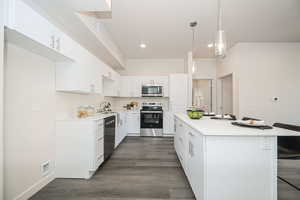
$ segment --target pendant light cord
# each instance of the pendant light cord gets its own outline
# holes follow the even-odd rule
[[[218,0],[218,23],[217,27],[218,25],[218,30],[222,30],[222,19],[223,15],[221,7],[221,0]]]
[[[193,27],[192,32],[192,53],[194,53],[194,48],[195,34],[195,30]]]

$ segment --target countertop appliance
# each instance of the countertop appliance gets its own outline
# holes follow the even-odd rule
[[[112,154],[114,150],[115,142],[115,136],[116,122],[116,118],[115,116],[111,116],[104,119],[104,160],[107,160]]]
[[[154,102],[144,102],[142,105],[140,121],[141,126],[140,128],[141,136],[147,136],[154,137],[158,136],[159,137],[163,136],[163,108],[162,103]]]
[[[163,97],[163,86],[158,85],[154,85],[148,84],[150,85],[142,85],[142,97]]]

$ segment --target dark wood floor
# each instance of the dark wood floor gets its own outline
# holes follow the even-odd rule
[[[292,184],[297,186],[300,187],[300,160],[279,160],[278,165],[278,176],[288,181]],[[278,199],[281,200],[300,200],[300,191],[299,191],[280,180],[278,182]]]
[[[174,150],[172,138],[155,138],[127,137],[124,141],[114,153],[112,157],[97,172],[91,180],[57,179],[52,182],[30,199],[35,200],[122,200],[150,200],[179,199],[184,200],[189,199],[195,199],[185,176],[178,161]]]
[[[173,146],[173,138],[154,138],[132,137],[127,137],[125,140],[114,153],[112,157],[99,169],[91,180],[65,179],[56,179],[30,199],[33,200],[160,200],[173,199],[188,200],[195,199],[185,176],[177,159]],[[300,200],[300,193],[296,190],[283,182],[279,180],[278,185],[278,200]],[[279,173],[288,173],[294,164],[279,163]],[[300,177],[300,173],[293,177]]]

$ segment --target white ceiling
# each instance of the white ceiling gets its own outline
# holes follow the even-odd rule
[[[216,29],[217,17],[217,0],[113,0],[112,11],[113,9],[113,18],[105,21],[105,25],[120,48],[127,58],[183,58],[187,51],[191,49],[191,41],[192,35],[188,25],[190,21],[198,20],[198,26],[196,38],[196,57],[213,57],[213,51],[207,49],[207,44],[213,40]],[[228,39],[231,45],[237,42],[300,42],[300,0],[222,0],[224,15],[224,28],[227,33]],[[140,49],[139,45],[141,41],[145,42],[149,46],[145,49]]]

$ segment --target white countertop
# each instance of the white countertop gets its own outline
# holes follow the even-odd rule
[[[109,117],[114,116],[118,113],[110,113],[108,114],[96,114],[92,116],[84,118],[69,118],[57,119],[57,121],[85,121],[89,120],[87,121],[93,120],[91,121],[103,119]]]
[[[176,113],[175,115],[176,117],[184,122],[192,128],[204,135],[209,136],[300,136],[300,133],[295,131],[291,131],[286,129],[276,128],[264,130],[257,129],[253,128],[241,127],[235,126],[230,123],[234,121],[224,120],[214,120],[209,118],[211,117],[203,117],[202,119],[198,120],[193,120],[188,117],[187,114],[181,113]]]

